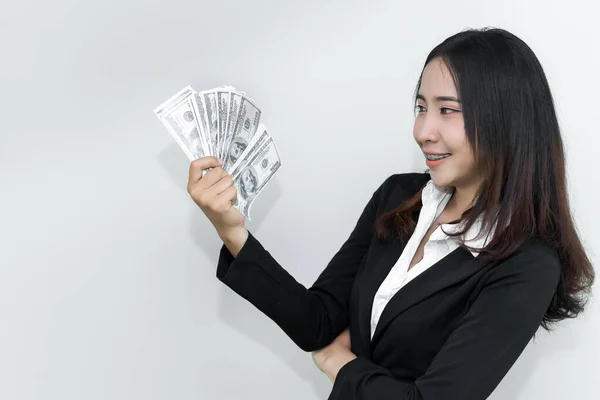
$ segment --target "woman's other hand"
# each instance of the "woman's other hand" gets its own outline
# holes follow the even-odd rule
[[[346,328],[331,344],[321,349],[312,352],[312,358],[318,368],[328,376],[332,383],[334,382],[338,372],[344,365],[357,357],[352,353],[351,348],[350,333],[349,328]]]

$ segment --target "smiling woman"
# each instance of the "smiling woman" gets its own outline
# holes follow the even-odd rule
[[[577,234],[568,205],[563,146],[549,86],[537,57],[523,41],[501,28],[462,31],[439,44],[427,57],[415,94],[414,138],[430,167],[429,173],[398,173],[387,178],[369,200],[350,235],[309,289],[294,279],[246,228],[241,214],[232,205],[238,196],[217,159],[207,158],[192,162],[187,190],[214,225],[223,242],[217,268],[216,277],[274,321],[301,349],[312,352],[316,364],[334,382],[330,400],[485,399],[498,385],[540,326],[549,329],[551,323],[580,314],[594,279],[594,271]],[[297,251],[309,251],[299,243]],[[202,170],[214,168],[203,176]]]

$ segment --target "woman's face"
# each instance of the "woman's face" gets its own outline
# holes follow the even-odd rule
[[[478,179],[476,172],[474,156],[467,140],[461,106],[457,94],[450,72],[440,59],[436,58],[429,63],[424,70],[418,95],[417,106],[417,116],[415,120],[413,135],[422,152],[427,153],[441,154],[450,153],[450,156],[438,162],[426,161],[430,170],[431,179],[439,186],[445,187],[450,186],[460,187],[473,185]],[[457,100],[445,99],[438,99],[438,97],[449,97]]]

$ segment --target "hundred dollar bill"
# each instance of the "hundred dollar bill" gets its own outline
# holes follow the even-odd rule
[[[231,149],[231,139],[233,139],[233,133],[239,112],[242,99],[244,95],[239,92],[231,92],[231,98],[229,102],[229,114],[227,117],[227,127],[225,130],[225,139],[223,147],[223,160],[225,164],[229,164],[228,160],[231,155],[236,160],[240,155],[243,150],[239,148]]]
[[[226,134],[226,130],[228,125],[229,107],[232,92],[225,90],[217,90],[217,102],[218,110],[217,114],[218,128],[218,148],[216,154],[217,158],[223,159],[225,150],[226,150],[224,145]]]
[[[257,132],[231,167],[224,168],[230,175],[234,180],[239,174],[249,161],[261,147],[264,143],[270,139],[270,136],[267,131],[264,125],[262,124],[258,127]]]
[[[196,114],[199,118],[198,119],[200,130],[199,135],[204,147],[204,154],[205,156],[214,154],[214,151],[212,147],[212,144],[209,133],[209,129],[205,104],[202,100],[202,96],[198,93],[194,93],[193,107]]]
[[[209,144],[210,150],[209,155],[218,157],[219,146],[218,139],[219,134],[218,117],[218,112],[219,114],[217,92],[220,90],[226,90],[231,91],[236,89],[231,86],[227,86],[223,85],[216,88],[211,89],[199,92],[196,101],[198,105],[198,109],[202,108],[205,116],[202,118],[205,122],[205,131],[203,135],[207,137],[207,141]]]
[[[274,141],[270,138],[263,142],[261,146],[256,148],[257,149],[234,180],[234,185],[238,192],[237,200],[234,205],[250,222],[250,210],[251,206],[258,195],[264,188],[282,164]]]
[[[207,132],[211,146],[212,151],[211,155],[215,156],[218,148],[218,140],[217,142],[218,134],[217,111],[217,98],[216,92],[212,91],[203,91],[205,92],[200,92],[200,96],[203,102],[206,113]]]
[[[224,138],[224,149],[223,158],[224,164],[223,166],[226,171],[228,166],[232,166],[246,148],[248,143],[245,139],[239,139],[235,142],[231,142],[234,136],[235,123],[236,124],[243,95],[238,92],[232,92],[230,103],[228,120],[228,124]]]
[[[240,157],[243,151],[249,146],[250,142],[254,137],[257,131],[260,122],[261,110],[251,101],[246,97],[242,97],[240,103],[237,118],[234,125],[233,134],[227,145],[228,147],[223,167],[226,170],[232,167]]]
[[[186,86],[154,110],[155,114],[171,134],[188,158],[192,161],[205,155],[205,147],[200,136],[198,118],[193,107],[194,95],[194,91],[190,86]]]

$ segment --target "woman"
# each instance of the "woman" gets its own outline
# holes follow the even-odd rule
[[[219,160],[208,157],[191,162],[188,192],[214,225],[223,242],[216,276],[277,323],[300,348],[312,352],[315,363],[334,382],[330,399],[483,399],[489,396],[514,363],[540,325],[549,330],[552,323],[580,314],[594,279],[594,271],[575,230],[568,204],[563,147],[550,89],[538,59],[524,42],[503,29],[487,29],[463,31],[445,40],[429,54],[417,86],[414,137],[430,168],[426,173],[392,174],[371,197],[351,234],[312,286],[306,289],[283,269],[244,226],[244,218],[232,205],[238,196],[230,178],[219,166]],[[202,178],[202,170],[215,167]]]

